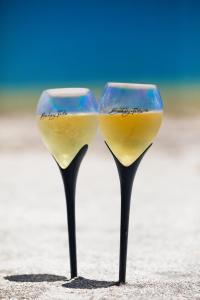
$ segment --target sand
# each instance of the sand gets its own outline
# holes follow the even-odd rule
[[[63,187],[57,166],[45,149],[41,142],[32,116],[27,115],[20,118],[1,116],[0,121],[1,128],[0,137],[0,299],[57,299],[94,300],[131,299],[200,299],[200,135],[200,119],[174,119],[166,118],[159,135],[151,149],[142,161],[135,180],[131,207],[127,272],[127,284],[123,286],[112,286],[118,280],[119,223],[120,201],[118,175],[114,162],[98,135],[83,162],[79,174],[77,186],[77,234],[79,278],[70,282],[65,203]]]

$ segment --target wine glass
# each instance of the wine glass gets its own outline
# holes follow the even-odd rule
[[[106,85],[99,103],[99,117],[100,129],[105,141],[115,160],[118,170],[121,188],[121,217],[120,240],[119,282],[120,283],[125,283],[126,277],[126,263],[127,253],[128,235],[129,215],[132,186],[136,171],[142,158],[147,150],[150,146],[160,127],[163,113],[163,107],[161,98],[158,90],[156,86],[151,84],[117,83],[110,82]]]
[[[90,90],[85,88],[60,88],[58,89],[50,89],[46,90],[42,93],[37,106],[37,121],[42,139],[47,148],[54,158],[57,163],[61,173],[64,185],[66,198],[67,212],[70,260],[71,278],[77,277],[76,237],[75,218],[75,196],[76,182],[79,166],[96,131],[98,122],[96,101]]]

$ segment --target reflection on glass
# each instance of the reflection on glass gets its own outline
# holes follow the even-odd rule
[[[106,142],[119,161],[125,166],[131,165],[142,153],[150,144],[160,128],[162,117],[162,102],[158,91],[155,85],[143,84],[113,83],[108,83],[105,88],[102,96],[100,100],[99,109],[100,112],[99,116],[101,132]]]
[[[90,143],[97,129],[97,109],[95,100],[92,94],[88,89],[82,88],[64,88],[62,89],[51,89],[43,92],[40,98],[37,109],[37,116],[38,124],[42,137],[43,141],[62,169],[67,168],[80,149],[85,145]]]

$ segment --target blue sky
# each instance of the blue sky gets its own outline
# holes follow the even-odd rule
[[[167,81],[198,80],[200,75],[200,1],[175,1],[149,1],[145,0],[135,1],[128,0],[88,1],[50,1],[1,0],[0,5],[0,85],[40,85],[48,83],[83,82],[122,81]]]

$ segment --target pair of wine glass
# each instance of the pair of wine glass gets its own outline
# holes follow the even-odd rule
[[[108,148],[112,154],[116,163],[119,175],[121,188],[121,214],[120,237],[119,283],[125,283],[126,279],[126,268],[128,237],[129,215],[132,186],[136,171],[143,156],[150,146],[159,129],[161,123],[163,107],[161,98],[156,85],[146,84],[120,83],[108,83],[105,87],[98,105],[91,91],[85,88],[72,88],[50,89],[43,92],[39,100],[37,111],[37,120],[42,139],[45,144],[57,163],[62,176],[65,190],[67,209],[68,230],[71,278],[77,277],[76,235],[75,214],[75,198],[76,182],[79,166],[95,133],[99,122],[101,132]]]

